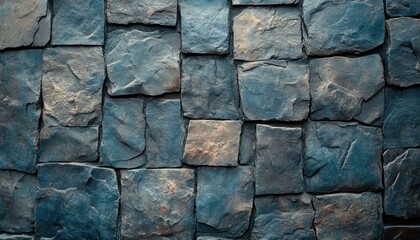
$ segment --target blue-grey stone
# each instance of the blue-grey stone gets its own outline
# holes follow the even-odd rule
[[[169,92],[177,92],[180,88],[180,70],[179,63],[180,41],[179,34],[174,30],[154,30],[118,29],[108,33],[105,49],[107,71],[109,80],[107,84],[109,94],[113,96],[137,94],[151,95],[154,96]]]
[[[210,227],[222,233],[228,237],[237,237],[243,235],[248,228],[252,209],[253,201],[254,189],[253,185],[254,181],[252,167],[244,166],[233,168],[220,168],[202,167],[197,169],[197,189],[196,210],[197,222]]]
[[[199,236],[198,235],[197,240],[229,240],[229,238],[218,237],[210,236]]]
[[[35,237],[31,235],[25,234],[12,234],[2,233],[4,234],[0,234],[0,240],[35,240]]]
[[[253,164],[254,162],[255,151],[256,133],[256,125],[255,123],[245,122],[242,126],[240,142],[239,159],[240,164],[246,165]]]
[[[337,2],[336,0],[304,0],[302,7],[304,26],[304,37],[306,53],[311,56],[321,56],[345,53],[361,53],[372,49],[382,44],[384,40],[385,30],[385,21],[383,0],[345,0]]]
[[[138,97],[120,98],[113,98],[106,96],[104,100],[102,128],[102,135],[100,147],[100,164],[104,166],[108,166],[116,168],[134,168],[142,166],[146,163],[146,157],[144,153],[146,144],[145,135],[146,123],[143,111],[144,105],[144,99]]]
[[[36,223],[35,228],[36,238],[61,239],[116,239],[117,235],[117,223],[119,200],[119,192],[116,174],[112,169],[100,168],[86,165],[65,163],[47,163],[38,165],[38,179],[40,189],[36,193],[37,202],[35,213]]]
[[[302,46],[302,37],[300,12],[298,8],[284,7],[249,7],[247,8],[238,10],[234,15],[233,20],[234,55],[235,59],[248,61],[274,59],[297,59],[303,57]]]
[[[255,184],[256,194],[276,194],[299,193],[304,191],[304,183],[302,173],[302,129],[299,127],[281,127],[259,124],[256,125],[256,146],[255,169]]]
[[[39,102],[41,85],[42,65],[42,50],[21,50],[17,51],[9,51],[0,53],[0,154],[0,169],[6,169],[17,170],[25,172],[36,172],[36,154],[38,142],[38,127],[41,111]]]
[[[218,119],[238,119],[240,116],[238,108],[238,94],[234,62],[228,58],[212,56],[193,56],[183,59],[182,64],[182,84],[181,95],[182,107],[184,112],[184,116],[191,118]]]
[[[386,0],[386,11],[388,16],[395,17],[406,16],[410,16],[414,17],[420,14],[420,2],[417,0]]]
[[[44,109],[43,110],[43,121],[45,126],[78,126],[82,127],[94,125],[98,125],[101,121],[102,95],[102,91],[105,75],[103,54],[101,47],[60,47],[56,48],[47,48],[44,52],[44,62],[42,82],[42,89]]]
[[[420,193],[420,148],[411,148],[409,149],[390,149],[386,151],[383,156],[384,162],[384,182],[385,186],[384,195],[384,210],[387,215],[406,218],[416,217],[420,217],[420,203],[419,199]]]
[[[39,160],[41,162],[82,162],[97,161],[98,157],[98,143],[99,131],[98,127],[88,127],[84,128],[78,127],[61,127],[44,127],[41,131],[40,135]]]
[[[299,0],[232,0],[232,5],[272,5],[289,4],[297,4],[301,1]]]
[[[315,232],[312,226],[315,213],[312,204],[312,199],[307,195],[290,195],[288,196],[275,196],[259,197],[255,199],[256,214],[254,226],[252,232],[251,240],[258,240],[262,239],[269,240],[276,240],[280,239],[285,240],[293,240],[297,239],[302,240],[316,240]]]
[[[412,240],[419,240],[420,238],[420,225],[413,225],[415,226],[409,225],[398,225],[396,226],[385,226],[383,230],[383,234],[382,239],[385,240],[405,240],[403,239]]]
[[[304,163],[304,174],[307,191],[320,193],[340,191],[355,191],[376,189],[382,189],[382,183],[381,159],[382,145],[382,133],[380,128],[363,126],[355,123],[335,122],[308,122],[305,126],[305,147],[306,151]]]
[[[127,170],[121,171],[121,235],[122,239],[168,239],[193,239],[195,230],[194,203],[195,195],[194,191],[195,181],[194,170],[190,169],[139,169],[135,170]]]
[[[268,62],[261,62],[243,63],[238,66],[238,78],[241,101],[243,112],[247,119],[256,120],[271,120],[294,121],[301,121],[308,117],[310,100],[309,91],[309,68],[307,64],[282,61],[270,61]]]
[[[415,87],[404,89],[399,89],[387,88],[385,91],[385,102],[383,131],[384,139],[384,148],[420,147],[420,115],[416,110],[420,105],[420,86]]]
[[[52,35],[52,45],[103,45],[104,41],[105,17],[105,0],[52,0],[53,4]]]
[[[34,224],[35,220],[34,216],[35,202],[35,195],[37,188],[37,180],[35,176],[15,171],[0,170],[0,232],[15,233],[28,233],[33,232]]]
[[[345,193],[332,194],[328,195],[316,196],[313,201],[314,207],[316,212],[314,222],[315,230],[317,235],[317,239],[381,239],[381,234],[383,226],[382,217],[382,199],[380,193],[363,192],[361,194]]]
[[[182,117],[181,108],[181,103],[179,99],[152,99],[147,102],[146,109],[147,128],[146,131],[146,148],[147,162],[146,167],[149,168],[174,167],[180,167],[182,164],[183,150],[183,146],[186,134],[185,123]]]

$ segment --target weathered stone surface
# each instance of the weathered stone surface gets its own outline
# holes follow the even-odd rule
[[[192,239],[194,235],[194,201],[195,197],[194,190],[195,182],[193,169],[158,169],[149,170],[142,169],[140,170],[127,170],[121,172],[121,185],[122,189],[121,198],[121,216],[122,220],[121,233],[123,239]]]
[[[208,53],[223,54],[227,53],[229,45],[229,31],[230,27],[229,20],[229,15],[230,9],[228,1],[189,0],[180,0],[181,24],[182,46],[182,51],[188,53]]]
[[[155,96],[168,92],[177,92],[180,88],[180,79],[179,56],[180,41],[179,34],[174,30],[157,30],[153,31],[145,30],[127,30],[120,29],[109,32],[105,48],[107,71],[109,79],[108,86],[108,93],[113,96],[136,94],[142,94]]]
[[[315,216],[314,224],[317,236],[317,239],[381,239],[382,223],[382,202],[381,195],[378,193],[365,192],[360,194],[344,193],[319,196],[316,196],[313,203],[315,208],[316,215]]]
[[[416,19],[403,17],[403,18],[390,19],[386,21],[387,34],[388,38],[386,42],[386,47],[384,55],[384,63],[387,75],[387,83],[393,85],[402,87],[406,87],[417,84],[420,84],[420,58],[419,60],[420,52],[420,19]],[[420,10],[420,0],[419,2],[419,12]]]
[[[256,240],[264,239],[271,240],[282,239],[286,240],[299,239],[315,240],[316,238],[314,230],[312,228],[312,223],[315,215],[310,197],[306,195],[302,195],[298,196],[284,196],[272,197],[274,196],[255,198],[256,216],[251,239]]]
[[[232,0],[232,5],[268,5],[285,4],[296,4],[300,2],[300,0]]]
[[[107,6],[107,22],[113,24],[127,24],[134,23],[153,24],[169,26],[175,26],[177,19],[177,0],[157,0],[135,1],[128,1],[110,0],[106,0]]]
[[[382,239],[385,240],[395,240],[399,239],[401,240],[405,239],[409,240],[410,239],[414,240],[418,240],[420,235],[420,226],[418,225],[413,226],[405,225],[407,226],[399,225],[397,226],[385,226],[383,231],[383,235]]]
[[[56,239],[116,239],[117,235],[117,222],[119,199],[119,194],[116,174],[113,170],[84,165],[64,163],[62,164],[54,163],[38,164],[38,179],[40,189],[36,192],[37,202],[35,213],[36,219],[36,236],[38,240],[41,237]]]
[[[104,100],[102,130],[102,136],[100,148],[100,164],[104,166],[109,166],[117,168],[133,168],[143,166],[146,162],[146,157],[144,153],[146,141],[145,136],[146,123],[143,111],[144,105],[144,99],[136,97],[124,98],[111,98],[107,95]]]
[[[227,121],[205,120],[190,120],[188,130],[187,138],[183,156],[183,162],[190,165],[224,166],[238,166],[238,157],[240,140],[241,126],[241,122],[237,121]]]
[[[392,17],[407,16],[413,16],[413,17],[420,14],[420,2],[416,0],[386,0],[386,9],[387,15]]]
[[[338,2],[334,0],[320,0],[316,1],[308,0],[304,0],[302,8],[305,28],[304,37],[305,41],[306,53],[311,56],[317,55],[321,56],[344,53],[359,53],[367,51],[376,47],[383,43],[384,39],[385,28],[384,24],[385,20],[383,2],[382,0],[345,0]]]
[[[53,0],[52,38],[52,45],[103,45],[104,41],[105,17],[105,5],[104,0]]]
[[[185,123],[182,117],[181,108],[181,103],[179,99],[154,99],[147,102],[146,109],[147,128],[146,133],[146,146],[147,162],[146,167],[150,168],[171,167],[180,167],[182,164],[183,150],[183,146],[186,134]]]
[[[278,127],[267,125],[257,124],[256,129],[256,153],[255,164],[256,194],[274,194],[297,193],[304,191],[304,183],[302,173],[302,129],[299,127]]]
[[[199,236],[198,235],[197,240],[230,240],[227,238],[219,237],[209,236]]]
[[[37,189],[37,182],[35,176],[15,171],[0,170],[0,232],[17,233],[24,233],[33,232],[34,223],[35,193]]]
[[[416,110],[420,104],[420,87],[413,87],[406,89],[397,89],[387,88],[385,91],[385,107],[383,131],[384,139],[384,148],[413,147],[420,147],[420,114]]]
[[[181,91],[182,107],[184,112],[184,116],[191,118],[229,119],[238,119],[240,116],[238,108],[238,93],[236,80],[235,67],[233,61],[224,57],[206,56],[195,56],[186,58],[182,62],[182,87]]]
[[[58,125],[65,126],[82,126],[99,125],[101,118],[102,90],[105,76],[103,55],[101,47],[61,47],[57,48],[49,48],[44,51],[44,65],[42,81],[43,105],[44,103],[43,116],[44,126],[54,126]]]
[[[281,59],[297,59],[303,57],[302,46],[302,42],[301,21],[299,9],[286,7],[279,8],[269,7],[260,8],[248,7],[236,13],[233,19],[234,51],[235,59],[251,61],[254,60]]]
[[[248,119],[255,120],[271,120],[294,121],[300,121],[307,118],[309,110],[309,69],[306,64],[287,62],[269,61],[271,62],[257,62],[240,64],[238,68],[238,78],[242,108],[245,115]]]
[[[38,102],[40,97],[42,66],[42,50],[21,50],[19,51],[10,51],[0,53],[0,150],[0,169],[6,169],[17,170],[25,172],[35,172],[36,168],[36,154],[38,142],[38,125],[41,112],[40,107]]]
[[[196,206],[197,222],[213,228],[221,232],[226,236],[231,237],[237,237],[242,235],[248,228],[252,209],[254,189],[253,186],[253,171],[251,167],[221,168],[202,167],[197,169],[197,193]]]
[[[420,158],[420,148],[415,149],[390,149],[385,152],[383,157],[384,161],[384,181],[385,185],[384,198],[384,210],[387,215],[406,218],[413,217],[420,217],[420,203],[419,199],[420,191],[420,166],[419,162]]]
[[[256,124],[254,123],[244,123],[242,127],[240,143],[239,158],[239,162],[244,165],[253,164],[254,160],[254,156],[256,137]]]
[[[304,167],[304,173],[307,192],[357,191],[371,189],[382,189],[381,161],[382,135],[380,128],[362,126],[354,123],[334,122],[310,122],[306,124],[305,134],[306,152]]]
[[[40,143],[39,152],[40,156],[39,160],[42,162],[81,162],[96,161],[98,158],[98,141],[99,131],[98,127],[89,127],[85,128],[77,127],[45,127],[41,130],[40,137]]]
[[[311,89],[311,119],[316,120],[322,120],[326,119],[333,120],[345,120],[358,119],[367,124],[375,123],[381,125],[383,114],[383,92],[380,90],[385,86],[384,72],[380,56],[375,54],[362,57],[351,58],[347,57],[334,57],[314,59],[310,61],[310,67],[311,75],[310,79]]]
[[[35,240],[35,237],[30,235],[24,234],[10,234],[2,233],[4,234],[0,234],[0,240]]]

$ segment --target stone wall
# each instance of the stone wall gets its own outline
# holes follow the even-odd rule
[[[420,239],[420,2],[416,0],[135,0],[0,0],[0,239],[196,239],[205,240],[228,239]]]

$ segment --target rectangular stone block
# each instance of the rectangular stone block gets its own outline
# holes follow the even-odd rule
[[[399,225],[397,226],[386,226],[384,227],[382,239],[385,240],[407,239],[411,239],[416,240],[420,235],[420,226],[418,225],[411,226],[409,225],[403,226],[405,225]]]
[[[388,16],[395,17],[410,16],[414,17],[420,14],[420,2],[417,0],[386,0],[386,12]]]
[[[240,164],[245,165],[253,165],[255,156],[256,134],[256,125],[255,123],[245,122],[242,126],[240,141],[239,160]]]
[[[297,4],[301,1],[299,0],[232,0],[232,5],[272,5],[289,4]]]

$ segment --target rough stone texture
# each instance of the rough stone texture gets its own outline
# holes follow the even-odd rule
[[[181,97],[184,116],[191,118],[229,119],[237,119],[240,117],[238,107],[238,94],[234,62],[226,58],[211,56],[194,56],[186,58],[182,61],[182,82]]]
[[[154,99],[147,102],[146,109],[147,128],[146,133],[146,146],[147,162],[146,167],[150,168],[171,167],[180,167],[182,164],[183,148],[186,132],[184,119],[182,118],[181,107],[181,103],[179,99]]]
[[[8,169],[17,170],[25,172],[35,172],[36,168],[36,154],[38,142],[38,126],[41,110],[38,102],[40,97],[42,66],[42,50],[21,50],[19,51],[9,51],[0,53],[0,169]]]
[[[30,235],[24,234],[10,234],[2,233],[4,234],[0,234],[0,240],[35,240],[35,237]]]
[[[385,226],[383,232],[383,240],[405,240],[403,239],[419,240],[420,238],[420,227],[419,225],[413,226],[404,226],[398,225],[400,226]]]
[[[406,87],[420,83],[420,19],[406,18],[389,19],[386,23],[387,33],[388,39],[387,39],[385,52],[383,55],[385,67],[387,75],[387,83],[393,85],[402,87]],[[420,0],[419,2],[419,15],[420,13]]]
[[[177,0],[157,0],[135,1],[127,1],[111,0],[107,0],[107,12],[106,10],[107,18],[107,22],[113,24],[128,24],[135,23],[152,24],[170,26],[175,26],[177,19]]]
[[[144,153],[146,143],[145,136],[146,123],[143,111],[144,105],[144,99],[136,97],[124,98],[111,98],[107,95],[104,100],[102,130],[102,136],[100,148],[100,165],[109,166],[117,168],[133,168],[143,166],[146,162],[146,157]]]
[[[315,215],[314,225],[318,239],[381,239],[382,223],[382,202],[381,195],[378,193],[365,192],[360,194],[347,193],[343,193],[319,196],[315,197],[313,202],[316,214]]]
[[[384,210],[387,215],[406,218],[413,217],[420,217],[420,203],[419,199],[420,193],[420,148],[415,149],[390,149],[385,152],[383,157],[384,161],[384,180],[385,185],[384,198]]]
[[[301,1],[299,0],[232,0],[232,5],[267,5],[284,4],[297,4]]]
[[[98,127],[89,127],[85,128],[75,127],[44,127],[41,131],[40,135],[39,160],[41,162],[80,162],[97,161],[98,157],[98,141],[99,131]]]
[[[223,54],[227,53],[229,44],[229,34],[230,26],[229,22],[230,2],[228,1],[188,0],[179,0],[180,4],[181,20],[182,51],[186,53],[204,53]]]
[[[302,8],[304,24],[305,26],[304,37],[306,53],[311,56],[317,55],[321,56],[346,53],[361,53],[372,49],[383,43],[385,30],[384,21],[385,23],[383,0],[344,0],[338,2],[334,0],[304,0]]]
[[[251,123],[247,122],[249,123],[244,123],[242,127],[240,143],[239,158],[239,162],[244,165],[253,164],[255,155],[254,153],[255,149],[256,133],[256,125],[255,123]]]
[[[407,16],[413,16],[413,17],[420,14],[420,2],[417,0],[386,0],[386,9],[387,15],[392,17]]]
[[[254,60],[281,59],[297,59],[303,57],[302,46],[302,42],[301,21],[299,9],[286,7],[279,8],[269,7],[260,8],[248,7],[236,13],[233,19],[234,55],[236,59],[250,61]]]
[[[8,0],[2,0],[0,3],[0,34],[0,50],[8,48],[13,48],[27,46],[44,46],[50,41],[50,29],[51,13],[49,9],[47,0],[28,0],[24,1]]]
[[[253,169],[249,167],[223,168],[217,168],[203,167],[197,169],[197,194],[196,205],[197,223],[209,226],[221,232],[228,237],[237,237],[242,235],[248,228],[252,209],[254,189],[253,186]]]
[[[188,128],[188,132],[183,157],[183,162],[190,165],[224,166],[238,166],[238,157],[240,140],[241,126],[241,122],[237,121],[227,121],[205,120],[190,120]]]
[[[362,57],[353,58],[345,57],[334,57],[314,59],[310,61],[310,67],[311,75],[310,79],[311,89],[311,119],[316,120],[322,120],[326,119],[333,120],[347,120],[356,119],[367,124],[381,125],[383,116],[383,91],[381,91],[385,84],[384,73],[382,63],[380,56],[375,54]]]
[[[104,0],[53,0],[52,38],[52,45],[103,45],[104,41],[105,17],[105,5]]]
[[[402,89],[397,89],[387,88],[385,92],[385,107],[383,131],[384,139],[384,148],[420,147],[420,114],[416,110],[420,104],[420,87],[412,87],[414,88]]]
[[[272,196],[256,198],[255,200],[256,212],[256,217],[252,233],[251,240],[261,240],[259,239],[274,240],[281,239],[285,240],[300,239],[315,240],[316,238],[314,230],[312,228],[312,223],[315,215],[310,197],[306,195],[292,196],[280,196],[276,197]]]
[[[37,239],[43,237],[53,239],[116,239],[117,235],[117,222],[119,199],[118,187],[116,174],[113,170],[84,165],[72,164],[47,163],[38,165],[38,179],[40,189],[36,192],[37,202],[35,213],[36,219],[36,235]]]
[[[35,194],[37,187],[37,182],[35,176],[15,171],[0,170],[0,232],[17,233],[24,233],[33,232],[34,222]]]
[[[43,121],[45,126],[54,126],[58,125],[65,126],[79,126],[83,127],[91,125],[99,125],[101,118],[102,90],[105,76],[103,55],[101,47],[60,47],[56,48],[47,48],[44,52],[44,64],[42,82],[43,104],[44,104],[43,115]]]
[[[149,29],[143,30],[130,30],[118,29],[108,33],[105,51],[107,70],[109,81],[107,85],[109,94],[113,96],[136,94],[142,94],[155,96],[168,92],[178,92],[180,88],[179,50],[180,44],[179,33],[173,30],[157,30],[153,31]]]
[[[304,183],[302,173],[302,129],[299,127],[278,127],[267,125],[257,124],[256,129],[256,153],[255,164],[256,194],[275,194],[298,193],[304,191]]]
[[[121,172],[121,218],[122,220],[121,233],[123,239],[192,239],[194,235],[194,203],[195,195],[194,190],[195,182],[193,169],[172,169],[148,170],[142,169],[140,170],[129,170]]]
[[[197,240],[230,240],[227,238],[219,237],[209,236],[199,236],[198,235]]]
[[[357,191],[375,189],[382,189],[382,183],[381,161],[382,133],[380,128],[362,126],[354,123],[334,122],[310,122],[306,124],[305,134],[306,152],[304,167],[304,173],[307,192]]]
[[[255,120],[271,120],[294,121],[300,121],[307,118],[309,110],[309,70],[308,65],[299,63],[271,61],[269,62],[263,62],[243,63],[238,66],[238,78],[241,101],[244,114],[248,119]]]

